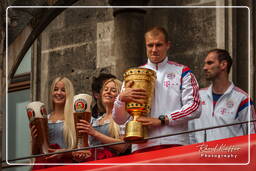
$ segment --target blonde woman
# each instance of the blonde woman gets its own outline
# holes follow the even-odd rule
[[[113,121],[112,116],[112,111],[115,99],[118,95],[120,91],[122,83],[116,79],[109,79],[104,82],[103,87],[101,91],[102,102],[105,108],[106,112],[102,116],[97,119],[93,118],[91,124],[84,120],[80,120],[80,122],[76,125],[79,130],[79,132],[89,134],[89,142],[90,146],[93,146],[101,144],[106,144],[110,143],[119,142],[123,140],[124,130],[124,125],[119,126]],[[85,161],[108,158],[115,156],[123,152],[127,149],[127,144],[121,144],[119,145],[115,145],[108,147],[101,148],[93,149],[91,151],[93,155],[96,153],[97,156],[92,156]],[[80,157],[82,161],[83,156],[75,156]]]
[[[76,136],[73,118],[72,112],[73,114],[72,107],[74,94],[74,90],[72,82],[67,78],[65,77],[57,77],[57,78],[53,80],[51,87],[51,91],[50,99],[52,112],[49,114],[48,121],[48,131],[49,143],[52,144],[57,144],[61,147],[59,148],[71,149],[76,147]]]
[[[48,136],[50,147],[49,152],[53,152],[70,149],[76,148],[76,135],[72,109],[74,92],[74,88],[72,82],[68,78],[64,77],[58,77],[53,80],[51,85],[50,92],[50,103],[52,111],[48,116]],[[37,163],[41,163],[41,159],[45,163],[49,162],[60,163],[72,162],[72,153],[63,153],[61,154],[57,154],[37,160]],[[33,125],[32,130],[32,137],[37,137],[37,131]],[[32,146],[32,154],[37,154],[34,149]],[[86,156],[89,154],[85,152]],[[33,138],[32,139],[32,145],[33,143]]]

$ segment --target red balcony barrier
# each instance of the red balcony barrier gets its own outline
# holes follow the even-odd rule
[[[53,167],[42,170],[48,171],[52,171],[59,170],[63,171],[98,170],[102,171],[106,170],[117,171],[153,171],[157,170],[159,171],[168,170],[181,171],[185,170],[190,171],[189,169],[204,171],[218,171],[222,170],[229,171],[251,171],[256,169],[256,134],[251,134],[249,142],[249,136],[242,136],[231,138],[196,144],[159,150],[148,152],[128,155],[90,162],[80,163],[86,165],[70,165]]]

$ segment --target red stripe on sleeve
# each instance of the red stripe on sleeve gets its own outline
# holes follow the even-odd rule
[[[173,120],[175,120],[186,116],[192,113],[198,108],[199,104],[199,94],[198,92],[199,88],[196,83],[194,76],[192,75],[191,81],[192,85],[191,83],[193,89],[193,93],[192,95],[194,99],[194,101],[192,105],[186,109],[181,112],[178,112],[171,114]]]
[[[247,103],[248,103],[249,99],[250,98],[247,98],[241,102],[239,106],[240,107]]]
[[[190,70],[190,68],[189,67],[185,67],[182,69],[182,73],[183,73]]]

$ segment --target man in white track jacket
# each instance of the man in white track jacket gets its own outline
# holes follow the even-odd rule
[[[202,112],[201,117],[190,122],[191,130],[222,125],[229,124],[251,120],[255,119],[255,112],[252,100],[248,96],[244,91],[237,87],[231,82],[228,80],[228,76],[232,63],[232,59],[229,54],[226,50],[218,49],[214,49],[210,51],[205,59],[204,70],[206,79],[211,81],[213,83],[208,87],[200,90],[200,94],[202,106]],[[212,129],[205,131],[196,132],[191,135],[191,143],[196,143],[215,140],[232,137],[249,134],[247,132],[255,133],[255,124],[250,124],[250,130],[248,130],[248,124],[244,124],[242,125],[236,125],[227,127]]]
[[[154,27],[145,33],[146,49],[147,51],[148,61],[146,65],[142,66],[142,68],[147,68],[156,71],[157,75],[155,90],[155,95],[152,106],[151,112],[147,118],[142,116],[136,120],[143,123],[141,124],[148,126],[148,132],[150,138],[156,136],[182,132],[188,130],[188,120],[200,117],[201,109],[198,91],[198,84],[195,77],[189,68],[180,64],[174,62],[168,61],[167,52],[170,46],[167,33],[162,27]],[[113,119],[119,124],[123,124],[129,119],[129,115],[125,110],[125,103],[131,101],[138,102],[145,97],[145,90],[141,89],[134,89],[129,87],[124,88],[116,100],[114,105],[113,114]],[[162,138],[149,140],[144,143],[132,145],[132,151],[140,152],[169,147],[188,144],[189,139],[187,134],[180,135],[172,136]]]

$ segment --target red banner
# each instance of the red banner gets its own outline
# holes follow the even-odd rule
[[[153,151],[149,152],[141,153],[134,154],[95,161],[84,163],[79,163],[85,165],[71,165],[61,166],[49,168],[44,170],[50,171],[57,170],[65,171],[72,170],[103,170],[120,171],[143,170],[152,171],[157,169],[166,170],[174,169],[177,171],[187,169],[200,169],[210,171],[216,171],[216,169],[227,169],[224,171],[237,171],[246,170],[250,171],[256,169],[256,134],[251,134],[249,142],[249,136],[243,136],[219,140],[209,142],[183,146]]]

